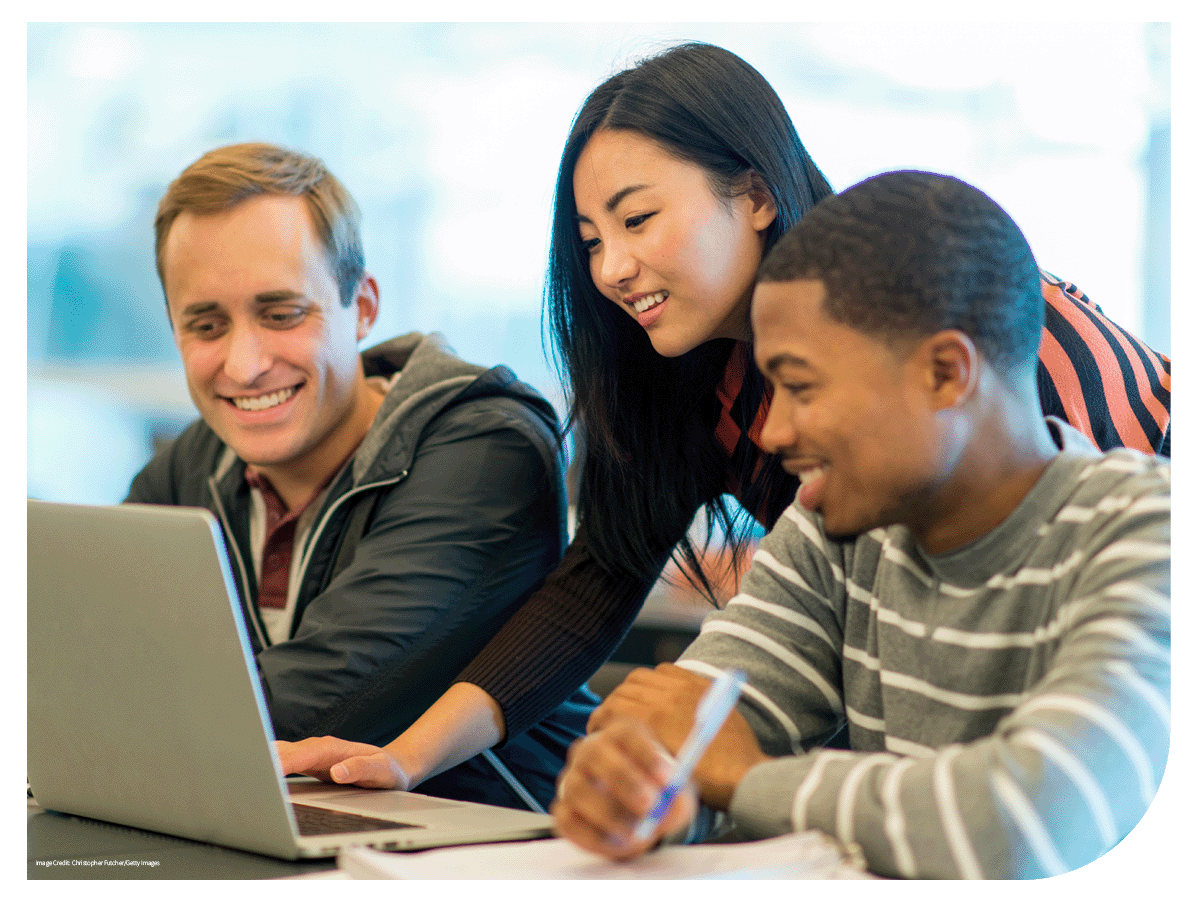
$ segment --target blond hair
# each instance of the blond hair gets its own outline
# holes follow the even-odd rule
[[[349,306],[364,272],[364,259],[360,230],[361,213],[352,196],[318,158],[267,143],[254,142],[229,145],[207,152],[183,171],[169,186],[159,204],[155,220],[155,251],[157,272],[165,290],[164,254],[167,235],[176,218],[185,211],[200,215],[223,212],[255,196],[273,195],[302,197],[305,201],[338,287],[341,304]]]

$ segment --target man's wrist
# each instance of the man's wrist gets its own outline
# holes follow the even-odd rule
[[[732,761],[726,761],[719,770],[714,771],[700,782],[700,796],[705,805],[717,810],[728,812],[736,789],[749,772],[757,765],[771,759],[763,753],[751,757]]]

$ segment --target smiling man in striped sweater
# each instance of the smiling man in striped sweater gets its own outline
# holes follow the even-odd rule
[[[635,671],[591,717],[589,737],[575,744],[554,810],[560,830],[578,844],[616,859],[637,855],[664,837],[703,833],[714,809],[750,838],[816,828],[859,848],[872,872],[903,877],[1039,877],[1082,866],[1114,846],[1142,818],[1163,776],[1169,735],[1169,462],[1128,449],[1099,453],[1080,433],[1039,410],[1036,367],[1043,313],[1037,264],[1017,225],[988,197],[956,179],[916,171],[879,175],[819,204],[776,246],[760,270],[752,311],[756,360],[775,388],[762,439],[803,482],[795,501],[762,544],[736,598],[710,618],[677,665]],[[681,796],[650,840],[635,841],[632,832],[670,773],[664,750],[677,753],[711,677],[734,666],[749,675],[742,699],[695,772],[695,792]],[[848,750],[823,747],[842,726],[848,729]]]

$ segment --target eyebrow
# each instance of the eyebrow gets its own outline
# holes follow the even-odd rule
[[[646,184],[637,184],[628,186],[619,190],[608,199],[605,204],[605,210],[610,213],[614,211],[617,206],[621,201],[634,192],[645,189],[650,186]],[[580,222],[587,222],[591,225],[591,220],[585,216],[576,213],[575,219]]]
[[[812,369],[812,365],[805,359],[786,352],[782,352],[773,356],[765,362],[764,372],[775,373],[781,366],[788,365]]]
[[[253,303],[258,306],[266,306],[274,303],[305,298],[303,293],[289,289],[279,289],[261,292],[255,295]],[[186,306],[181,312],[181,316],[187,317],[204,315],[216,311],[220,308],[218,303],[213,301],[201,301]]]
[[[290,289],[278,289],[255,294],[254,303],[261,306],[277,302],[304,298],[306,296],[301,292]]]
[[[216,310],[219,306],[214,302],[209,301],[207,302],[201,302],[190,304],[183,309],[180,314],[183,317],[187,317],[199,315],[203,315]]]

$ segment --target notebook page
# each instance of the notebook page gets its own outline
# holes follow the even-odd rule
[[[367,848],[349,848],[339,856],[338,866],[352,878],[426,880],[448,879],[457,880],[527,880],[753,878],[804,879],[867,878],[873,877],[845,861],[838,844],[819,832],[811,831],[758,841],[665,847],[630,862],[612,862],[583,850],[564,839],[489,844],[431,850],[414,853],[386,853]]]

